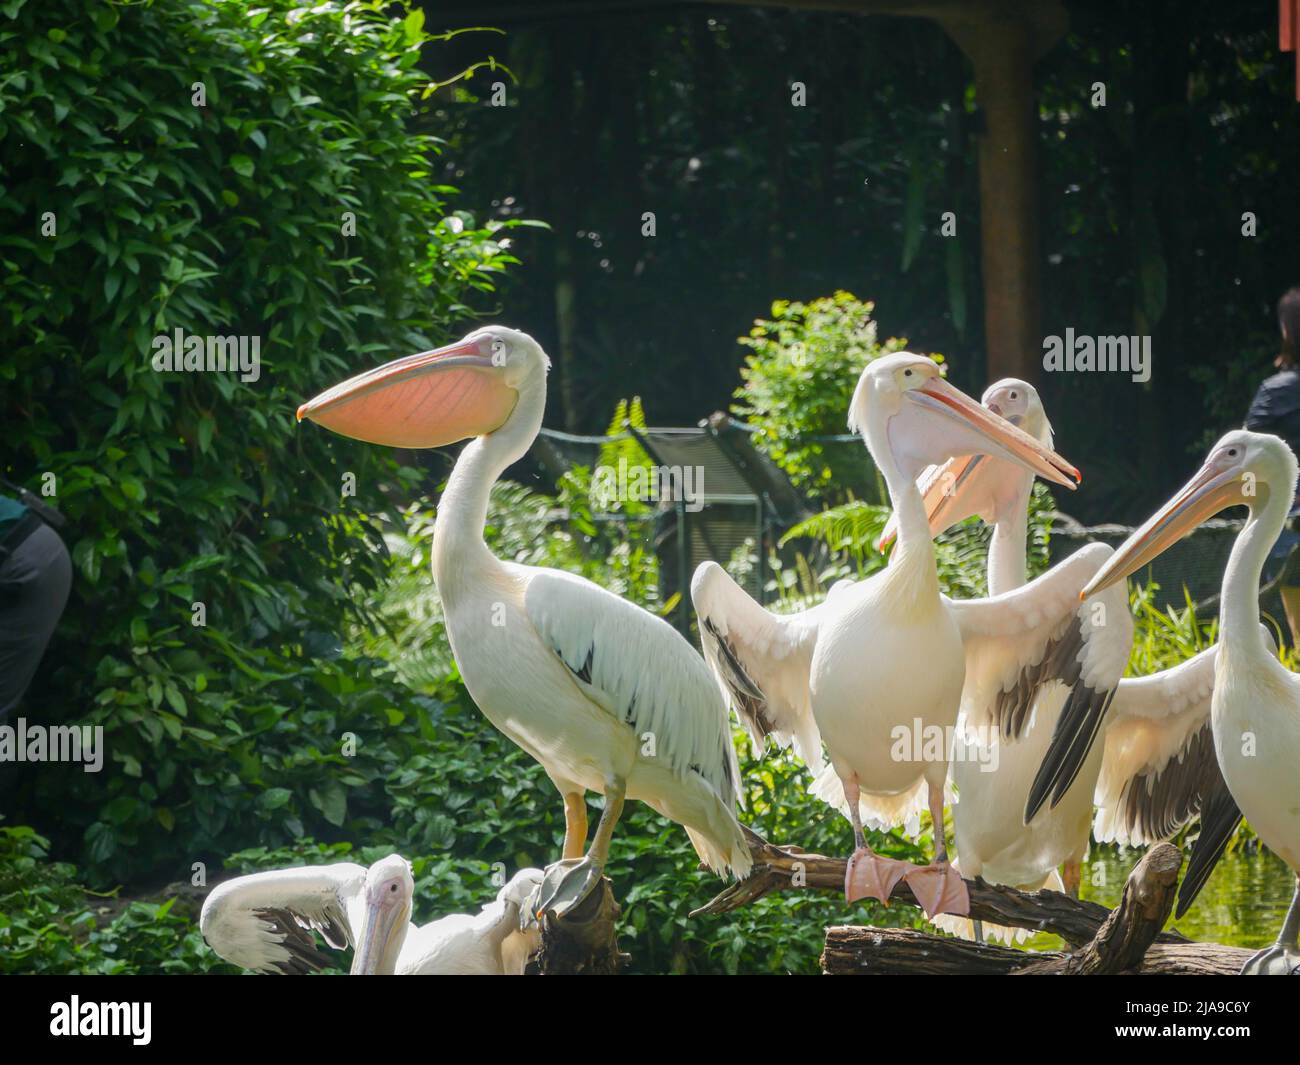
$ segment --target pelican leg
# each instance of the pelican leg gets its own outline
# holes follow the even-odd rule
[[[527,908],[540,919],[544,913],[560,918],[581,904],[599,884],[603,876],[613,832],[622,812],[626,791],[626,782],[621,778],[613,778],[606,784],[604,809],[586,856],[561,859],[547,868],[542,881],[530,896]],[[569,836],[566,830],[566,854]],[[566,795],[566,816],[569,809]]]
[[[893,889],[906,872],[912,868],[910,864],[877,855],[868,847],[862,825],[859,805],[860,788],[857,776],[843,782],[855,839],[855,849],[846,865],[845,888],[846,902],[851,903],[864,898],[876,898],[887,905]]]
[[[1078,899],[1081,885],[1081,863],[1078,859],[1064,862],[1061,871],[1063,885],[1067,894],[1073,898]]]
[[[1275,944],[1253,955],[1242,968],[1241,975],[1300,975],[1300,875],[1298,873],[1295,894]]]
[[[588,829],[587,814],[584,796],[581,792],[567,792],[563,796],[565,819],[566,824],[562,855],[562,859],[576,859],[581,857],[585,848]]]
[[[982,921],[978,920],[972,921],[974,941],[979,944],[984,944],[984,937]]]
[[[931,865],[919,868],[911,868],[904,878],[929,918],[941,913],[950,913],[963,916],[970,913],[969,893],[964,880],[958,871],[952,868],[947,858],[946,833],[943,815],[943,784],[930,784],[928,797],[935,841],[935,860]]]

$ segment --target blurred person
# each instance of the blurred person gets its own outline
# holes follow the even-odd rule
[[[1277,372],[1261,384],[1251,404],[1245,420],[1245,429],[1279,435],[1296,453],[1300,455],[1300,284],[1288,290],[1279,300],[1277,310],[1281,347],[1274,361]],[[1297,566],[1288,564],[1300,536],[1295,530],[1297,516],[1300,512],[1300,496],[1296,496],[1291,511],[1291,520],[1270,552],[1263,574],[1265,582],[1271,581],[1282,571],[1280,593],[1287,619],[1293,648],[1300,645],[1300,574],[1296,573]]]
[[[68,599],[71,582],[71,562],[66,548],[56,529],[65,523],[58,512],[26,491],[0,478],[0,725],[4,723],[27,690]]]

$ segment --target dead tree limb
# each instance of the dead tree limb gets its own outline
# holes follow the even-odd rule
[[[562,917],[555,917],[548,913],[541,918],[542,940],[540,948],[526,963],[525,973],[529,975],[614,975],[629,961],[629,956],[620,952],[616,941],[616,924],[620,909],[614,898],[610,880],[603,877],[598,887],[574,909]]]
[[[1251,952],[1242,948],[1178,941],[1155,942],[1172,908],[1182,856],[1180,851],[1168,843],[1151,848],[1127,878],[1119,905],[1099,924],[1093,937],[1073,953],[1020,951],[906,930],[847,927],[829,927],[821,963],[826,973],[920,974],[1091,975],[1122,973],[1181,975],[1237,973]],[[1028,898],[1056,892],[1038,892]]]
[[[1169,843],[1161,843],[1149,849],[1126,880],[1119,903],[1106,919],[1092,940],[1060,963],[1044,961],[1041,969],[1028,968],[1025,973],[1050,972],[1071,975],[1102,974],[1129,971],[1140,967],[1147,950],[1154,942],[1172,910],[1182,859],[1181,851]]]
[[[1076,899],[1055,891],[1022,892],[1006,886],[989,884],[978,878],[966,881],[971,901],[970,918],[992,924],[1054,934],[1075,948],[1091,942],[1112,912],[1098,903]],[[703,907],[693,912],[692,916],[725,913],[776,891],[820,890],[843,893],[847,860],[808,852],[796,847],[777,847],[745,828],[754,864],[751,874],[743,880],[729,886]],[[891,896],[890,902],[918,906],[906,882],[899,882]],[[1174,944],[1187,942],[1186,938],[1172,931],[1159,934],[1158,942]]]
[[[821,962],[824,973],[839,975],[859,974],[890,975],[1008,975],[1061,972],[1070,955],[1059,952],[1031,952],[995,945],[982,945],[969,941],[933,935],[913,930],[842,926],[828,928]],[[1141,975],[1235,975],[1252,951],[1215,943],[1190,943],[1156,944],[1149,948],[1137,973]]]

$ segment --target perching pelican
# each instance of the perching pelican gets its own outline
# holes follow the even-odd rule
[[[521,975],[526,961],[540,944],[540,926],[520,931],[521,907],[544,875],[538,869],[521,869],[477,915],[450,915],[419,927],[410,922],[414,884],[409,863],[395,853],[366,868],[352,862],[260,872],[220,883],[206,898],[199,921],[203,936],[215,953],[239,967],[261,973],[303,974],[326,966],[330,958],[319,950],[312,932],[318,932],[333,949],[356,948],[350,972],[355,975]]]
[[[549,358],[530,336],[496,325],[476,330],[453,345],[399,359],[337,385],[299,407],[298,414],[346,436],[395,447],[438,448],[473,436],[455,463],[437,510],[432,553],[434,580],[443,605],[448,639],[470,695],[492,723],[539,762],[563,797],[566,825],[562,860],[552,866],[531,907],[563,915],[598,885],[625,797],[638,799],[685,827],[700,858],[713,870],[743,876],[751,869],[750,854],[735,814],[739,774],[725,706],[703,661],[686,640],[663,620],[576,575],[498,560],[482,538],[490,488],[506,468],[523,457],[542,428]],[[587,790],[604,794],[604,811],[585,858]]]
[[[1123,579],[1153,559],[1205,519],[1229,507],[1244,504],[1250,513],[1235,541],[1223,577],[1220,607],[1220,636],[1210,714],[1210,738],[1189,741],[1181,771],[1163,775],[1160,795],[1146,798],[1152,807],[1175,806],[1200,793],[1202,827],[1178,896],[1179,917],[1192,902],[1244,813],[1261,840],[1297,874],[1296,892],[1276,944],[1251,957],[1242,973],[1293,973],[1300,965],[1300,750],[1300,679],[1273,657],[1258,620],[1258,587],[1265,558],[1285,525],[1296,491],[1297,459],[1285,442],[1275,436],[1237,430],[1222,437],[1194,477],[1120,547],[1114,556],[1086,586],[1082,595],[1091,595]]]
[[[1176,667],[1148,676],[1120,680],[1133,627],[1121,585],[1104,596],[1116,652],[1109,661],[1105,688],[1119,684],[1105,718],[1102,742],[1090,742],[1082,759],[1076,755],[1054,803],[1047,805],[1047,789],[1041,787],[1033,816],[1021,815],[1033,782],[1046,760],[1068,692],[1060,683],[1041,688],[1018,739],[1008,742],[999,734],[966,737],[966,742],[983,748],[980,758],[954,759],[951,776],[960,796],[953,813],[957,865],[964,874],[1030,891],[1049,885],[1077,894],[1080,865],[1087,851],[1095,801],[1097,840],[1145,844],[1169,837],[1196,812],[1198,795],[1172,805],[1162,800],[1161,775],[1187,773],[1186,747],[1207,715],[1214,681],[1215,646]],[[1028,502],[1034,475],[999,460],[978,456],[955,459],[923,475],[920,481],[933,534],[976,514],[993,527],[988,560],[989,592],[995,595],[1021,586],[1025,580]],[[1052,432],[1036,390],[1026,382],[1006,378],[987,389],[981,402],[1050,447]],[[936,924],[959,935],[970,935],[970,922],[941,917]],[[1023,939],[1023,930],[989,929],[994,936]]]
[[[941,596],[925,507],[913,479],[926,467],[960,455],[991,454],[1072,488],[1078,473],[1055,453],[946,383],[934,361],[908,352],[877,359],[863,371],[850,407],[850,425],[860,431],[887,485],[898,518],[899,540],[890,566],[866,580],[843,588],[813,610],[786,617],[770,613],[751,600],[715,563],[697,569],[692,588],[706,653],[725,691],[757,743],[770,734],[784,745],[792,742],[815,770],[823,741],[832,762],[813,786],[816,793],[848,814],[857,846],[846,877],[846,896],[887,899],[898,879],[905,876],[928,914],[967,911],[968,901],[962,879],[947,865],[942,812],[945,781],[958,711],[1025,716],[1037,687],[1058,678],[1073,686],[1072,698],[1091,704],[1109,696],[1097,679],[1109,654],[1104,627],[1093,626],[1078,608],[1077,592],[1110,552],[1103,545],[1090,545],[1023,589],[987,599],[957,603]],[[936,862],[922,869],[871,854],[861,827],[864,820],[883,826],[907,821],[927,806],[935,823]]]

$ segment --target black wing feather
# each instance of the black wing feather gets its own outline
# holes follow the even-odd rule
[[[1193,846],[1186,874],[1180,886],[1175,913],[1175,918],[1181,918],[1190,907],[1209,878],[1232,836],[1243,819],[1242,813],[1229,791],[1216,759],[1211,759],[1212,772],[1208,770],[1202,788],[1201,815],[1201,830]]]

